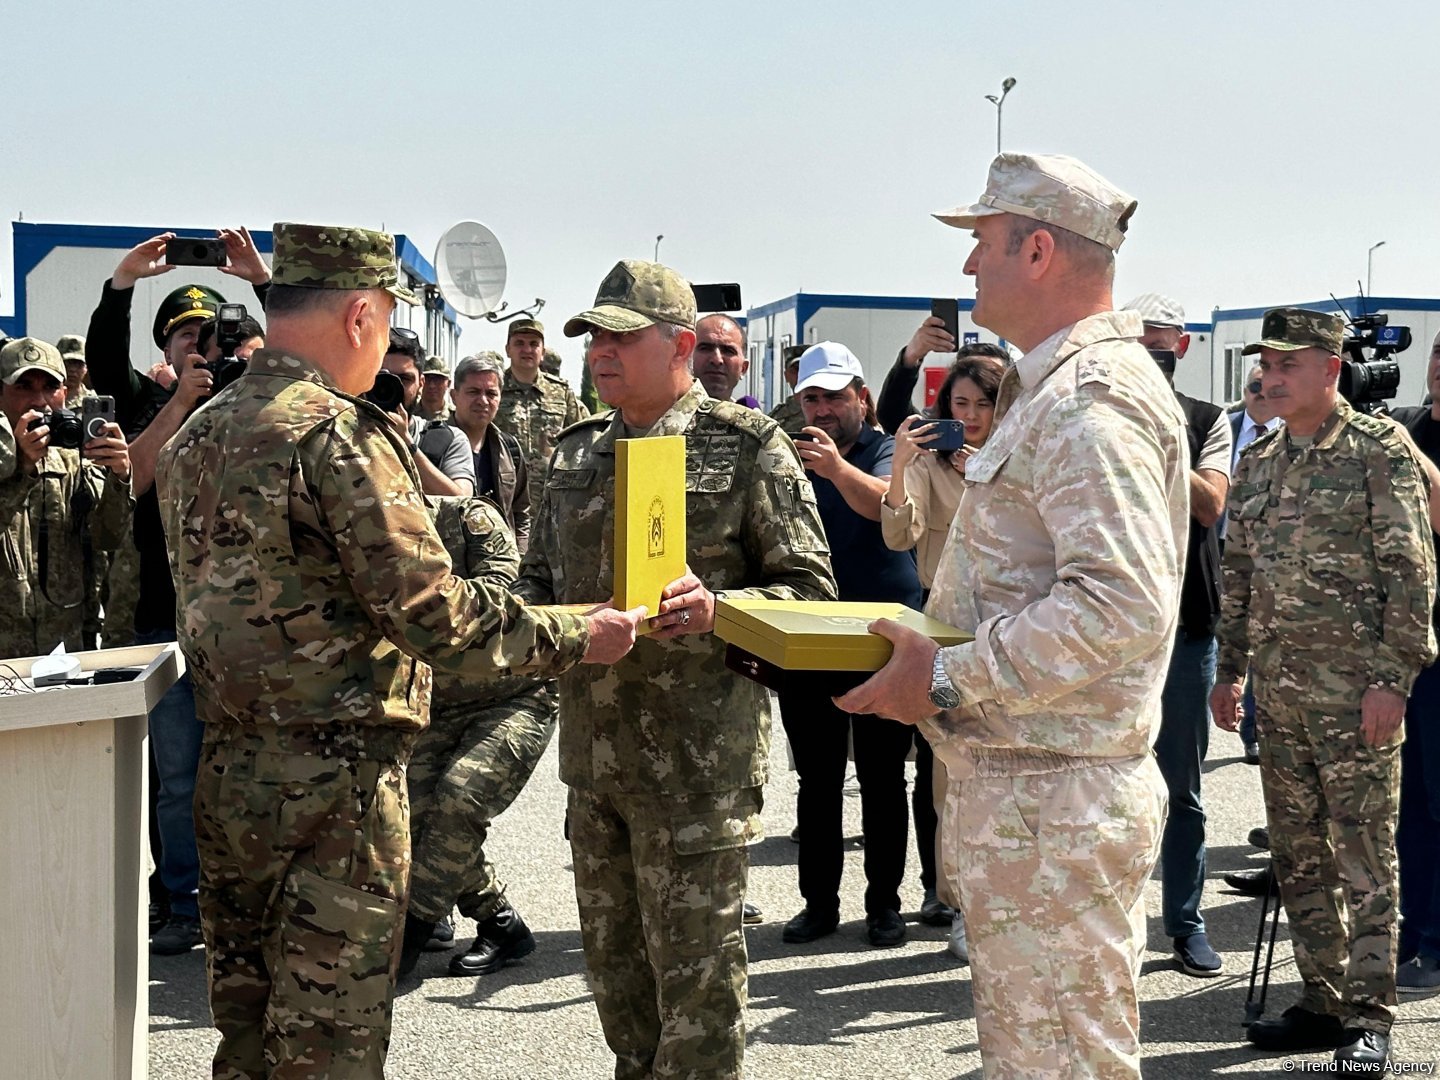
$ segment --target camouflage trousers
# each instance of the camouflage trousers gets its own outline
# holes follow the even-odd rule
[[[501,906],[505,887],[483,852],[491,821],[510,806],[530,779],[555,731],[557,711],[554,690],[540,687],[498,703],[478,706],[449,702],[434,702],[430,723],[418,740],[407,774],[411,800],[413,848],[410,912],[433,922],[447,916],[458,901],[462,913],[483,923]]]
[[[748,870],[746,844],[759,837],[760,788],[682,796],[599,794],[572,787],[569,798],[570,834],[584,951],[601,1024],[616,1059],[615,1080],[726,1080],[741,1077],[744,1050],[747,956],[741,914]]]
[[[951,784],[940,841],[957,873],[970,952],[974,1006],[985,1077],[1140,1077],[1140,1039],[1137,976],[1145,938],[1144,887],[1157,861],[1166,807],[1166,787],[1152,756],[1033,775],[971,777]]]
[[[271,753],[248,746],[208,743],[202,749],[195,799],[195,824],[200,863],[199,905],[205,940],[212,1016],[222,1038],[212,1063],[215,1080],[335,1080],[339,1078],[381,1078],[389,1039],[394,966],[409,870],[408,814],[404,770],[397,762]]]
[[[1395,831],[1397,822],[1401,739],[1374,748],[1362,742],[1360,708],[1323,710],[1295,707],[1261,696],[1256,700],[1260,763],[1274,867],[1304,988],[1300,1005],[1313,1011],[1339,1017],[1347,1027],[1388,1033],[1394,1017],[1398,926],[1398,899]]]
[[[103,648],[125,647],[131,644],[135,637],[134,627],[140,577],[139,558],[132,535],[128,534],[114,553],[105,557],[100,599],[104,614],[100,634]]]

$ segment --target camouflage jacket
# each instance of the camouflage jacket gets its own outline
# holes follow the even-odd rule
[[[427,497],[438,534],[450,558],[452,571],[456,576],[498,588],[509,589],[517,578],[520,560],[518,544],[500,509],[486,497]],[[546,684],[544,679],[498,672],[483,678],[467,677],[437,669],[434,681],[434,702],[436,709],[458,702],[481,707],[491,705]]]
[[[1436,590],[1436,568],[1427,510],[1428,488],[1422,464],[1400,431],[1387,421],[1357,413],[1342,399],[1307,447],[1296,447],[1286,427],[1255,440],[1241,456],[1228,497],[1229,524],[1223,567],[1225,590],[1219,636],[1218,683],[1240,681],[1249,667],[1267,694],[1298,704],[1356,706],[1368,685],[1379,682],[1407,695],[1415,677],[1437,654],[1431,616]]]
[[[494,423],[501,430],[515,437],[519,443],[529,472],[530,505],[532,512],[539,505],[545,470],[561,431],[590,414],[563,379],[540,370],[534,384],[525,384],[514,377],[507,367],[502,382],[502,395]]]
[[[252,355],[248,373],[191,416],[158,456],[157,484],[177,593],[177,634],[192,671],[200,716],[213,731],[227,725],[289,752],[403,755],[428,716],[432,664],[483,679],[498,670],[554,675],[581,659],[589,637],[580,617],[527,611],[503,586],[458,579],[422,501],[413,459],[385,416],[373,405],[340,392],[318,368],[297,357],[265,348]]]
[[[769,755],[770,697],[762,687],[725,669],[723,641],[711,634],[657,641],[642,637],[627,657],[610,669],[575,669],[561,677],[560,768],[563,782],[597,792],[680,794],[727,790],[763,784]],[[683,434],[687,442],[687,542],[689,566],[710,590],[730,596],[806,600],[834,600],[835,586],[815,497],[793,447],[773,421],[741,405],[709,399],[698,380],[649,431],[650,436]],[[516,590],[532,602],[603,602],[612,596],[613,568],[615,441],[626,436],[619,411],[578,423],[559,440]]]
[[[1157,365],[1136,342],[1142,331],[1141,317],[1126,311],[1093,315],[1060,331],[1027,353],[1002,379],[993,434],[968,462],[956,518],[939,562],[927,613],[975,635],[975,642],[942,650],[945,666],[963,706],[922,725],[949,766],[957,757],[990,776],[1046,772],[1068,767],[1075,761],[1140,757],[1148,753],[1160,726],[1161,698],[1176,629],[1189,523],[1189,455],[1182,412]]]
[[[792,395],[777,405],[768,415],[786,432],[792,432],[797,431],[806,426],[807,422],[804,412],[797,396]]]
[[[85,640],[85,624],[93,609],[91,601],[108,562],[101,556],[116,549],[128,537],[134,505],[129,484],[101,466],[85,461],[78,450],[48,448],[33,474],[17,470],[0,482],[0,658],[16,658],[48,653],[62,640],[71,652],[96,646],[94,640]]]

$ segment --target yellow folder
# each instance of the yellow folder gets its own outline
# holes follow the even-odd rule
[[[614,592],[616,606],[623,610],[644,605],[650,618],[658,614],[663,588],[686,572],[685,440],[683,436],[661,436],[649,438],[616,440]]]

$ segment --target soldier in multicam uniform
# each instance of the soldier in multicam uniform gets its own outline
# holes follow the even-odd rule
[[[436,355],[428,355],[421,369],[422,385],[413,413],[427,421],[451,422],[453,415],[453,409],[449,394],[451,382],[449,365],[444,358]]]
[[[602,400],[616,411],[575,425],[558,442],[516,591],[531,601],[585,602],[608,597],[612,589],[613,484],[617,438],[679,435],[686,437],[687,544],[692,572],[668,586],[651,635],[638,642],[633,657],[609,670],[571,671],[560,678],[560,768],[569,796],[570,833],[584,949],[601,1023],[616,1058],[616,1080],[656,1077],[739,1077],[743,1055],[746,964],[741,908],[749,865],[745,845],[757,835],[769,746],[769,694],[724,669],[724,643],[712,635],[715,595],[811,600],[834,599],[835,588],[814,494],[790,442],[770,419],[739,404],[712,401],[690,373],[696,307],[690,285],[675,272],[654,262],[619,262],[600,285],[595,306],[565,323],[566,336],[592,335],[587,358]]]
[[[529,473],[531,509],[539,507],[546,469],[560,431],[590,414],[564,380],[543,370],[544,330],[542,324],[531,318],[522,318],[510,323],[507,333],[506,353],[510,360],[502,385],[502,399],[495,421],[496,427],[519,440]]]
[[[96,396],[94,391],[85,384],[87,369],[85,354],[85,340],[83,336],[71,334],[59,336],[56,342],[56,348],[60,353],[66,369],[66,407],[77,411],[85,398]]]
[[[968,460],[965,487],[927,606],[928,614],[975,635],[973,643],[942,649],[918,634],[884,621],[875,628],[897,644],[885,671],[837,702],[842,708],[920,722],[949,776],[942,828],[942,858],[956,871],[970,946],[976,1021],[986,1076],[1140,1076],[1137,974],[1145,937],[1143,890],[1157,859],[1167,790],[1150,751],[1161,720],[1161,695],[1176,627],[1188,524],[1188,454],[1180,409],[1157,365],[1139,344],[1141,317],[1112,309],[1113,262],[1136,203],[1072,157],[1004,154],[993,160],[985,193],[975,205],[935,215],[947,224],[972,230],[977,244],[963,269],[977,279],[973,319],[1026,351],[1001,383],[991,438]]]
[[[522,918],[505,897],[506,887],[485,855],[484,845],[492,821],[514,801],[530,778],[553,735],[558,709],[553,681],[514,675],[475,682],[437,671],[429,727],[420,735],[407,773],[411,797],[412,877],[406,939],[408,947],[399,967],[402,976],[408,973],[457,902],[461,913],[477,921],[477,935],[471,947],[450,959],[449,972],[465,976],[487,975],[535,950],[535,940]],[[431,499],[436,527],[457,575],[506,588],[516,579],[521,553],[501,511],[485,497]]]
[[[52,446],[49,426],[29,427],[44,412],[59,409],[65,404],[65,368],[59,352],[49,343],[25,336],[0,348],[0,408],[7,436],[14,430],[14,457],[8,470],[0,468],[0,602],[0,659],[46,654],[62,642],[70,652],[95,647],[89,620],[103,565],[102,556],[116,547],[129,532],[132,510],[128,449],[117,425],[109,425],[110,436],[88,443],[82,451]]]
[[[211,1007],[220,1034],[214,1076],[381,1077],[388,1042],[392,980],[410,871],[404,763],[428,713],[432,663],[478,679],[510,672],[553,676],[582,660],[613,664],[629,649],[641,612],[601,611],[587,617],[529,610],[502,588],[456,578],[422,501],[412,457],[388,416],[358,396],[371,386],[388,344],[388,323],[396,299],[415,300],[399,283],[392,236],[365,230],[279,223],[274,228],[274,284],[266,299],[270,347],[253,353],[248,372],[190,417],[161,453],[155,470],[178,599],[178,637],[190,668],[206,733],[194,802]]]
[[[1436,569],[1427,514],[1428,486],[1422,459],[1397,424],[1356,412],[1337,393],[1344,324],[1337,315],[1286,307],[1264,314],[1261,340],[1243,350],[1259,353],[1265,395],[1286,425],[1252,442],[1239,461],[1229,497],[1220,652],[1211,707],[1220,726],[1236,731],[1246,670],[1254,674],[1257,730],[1273,866],[1291,929],[1303,990],[1300,1002],[1279,1017],[1250,1023],[1246,1038],[1263,1049],[1288,1052],[1331,1047],[1341,1068],[1384,1066],[1396,999],[1397,900],[1395,839],[1403,714],[1415,676],[1437,655],[1430,615],[1436,592]]]

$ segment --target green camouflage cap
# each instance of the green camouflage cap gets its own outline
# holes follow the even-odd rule
[[[56,347],[64,361],[73,361],[85,364],[85,338],[79,335],[67,334],[59,337],[56,342]]]
[[[13,385],[27,372],[33,370],[43,371],[63,383],[66,377],[66,370],[59,351],[49,343],[30,336],[12,340],[0,350],[0,381],[7,385]]]
[[[210,318],[217,314],[219,305],[226,302],[223,296],[211,288],[202,285],[190,284],[175,289],[162,300],[158,308],[152,329],[152,335],[157,347],[163,349],[167,339],[174,329],[187,321]]]
[[[383,289],[407,304],[416,305],[420,301],[411,290],[401,285],[394,238],[391,234],[361,228],[278,222],[273,227],[272,282],[277,285],[344,290]]]
[[[562,329],[565,337],[578,337],[596,328],[618,332],[640,330],[661,321],[693,329],[696,321],[696,303],[690,283],[673,270],[661,264],[639,260],[623,260],[615,265],[599,287],[593,307],[568,320]]]
[[[518,332],[527,332],[535,334],[543,340],[545,335],[543,324],[534,318],[520,318],[510,323],[507,332],[507,340]]]
[[[443,376],[447,378],[451,375],[448,363],[441,357],[437,355],[428,355],[421,369],[422,376],[434,374]]]
[[[975,204],[934,213],[936,219],[958,228],[973,229],[977,218],[1009,212],[1074,232],[1117,251],[1123,242],[1130,219],[1138,203],[1077,159],[1063,155],[1040,155],[1001,153],[991,163],[985,191]]]
[[[1241,355],[1250,355],[1265,347],[1281,351],[1295,351],[1306,348],[1319,348],[1337,356],[1342,352],[1345,324],[1342,318],[1334,314],[1302,308],[1279,308],[1267,311],[1263,317],[1260,341],[1246,345]]]

